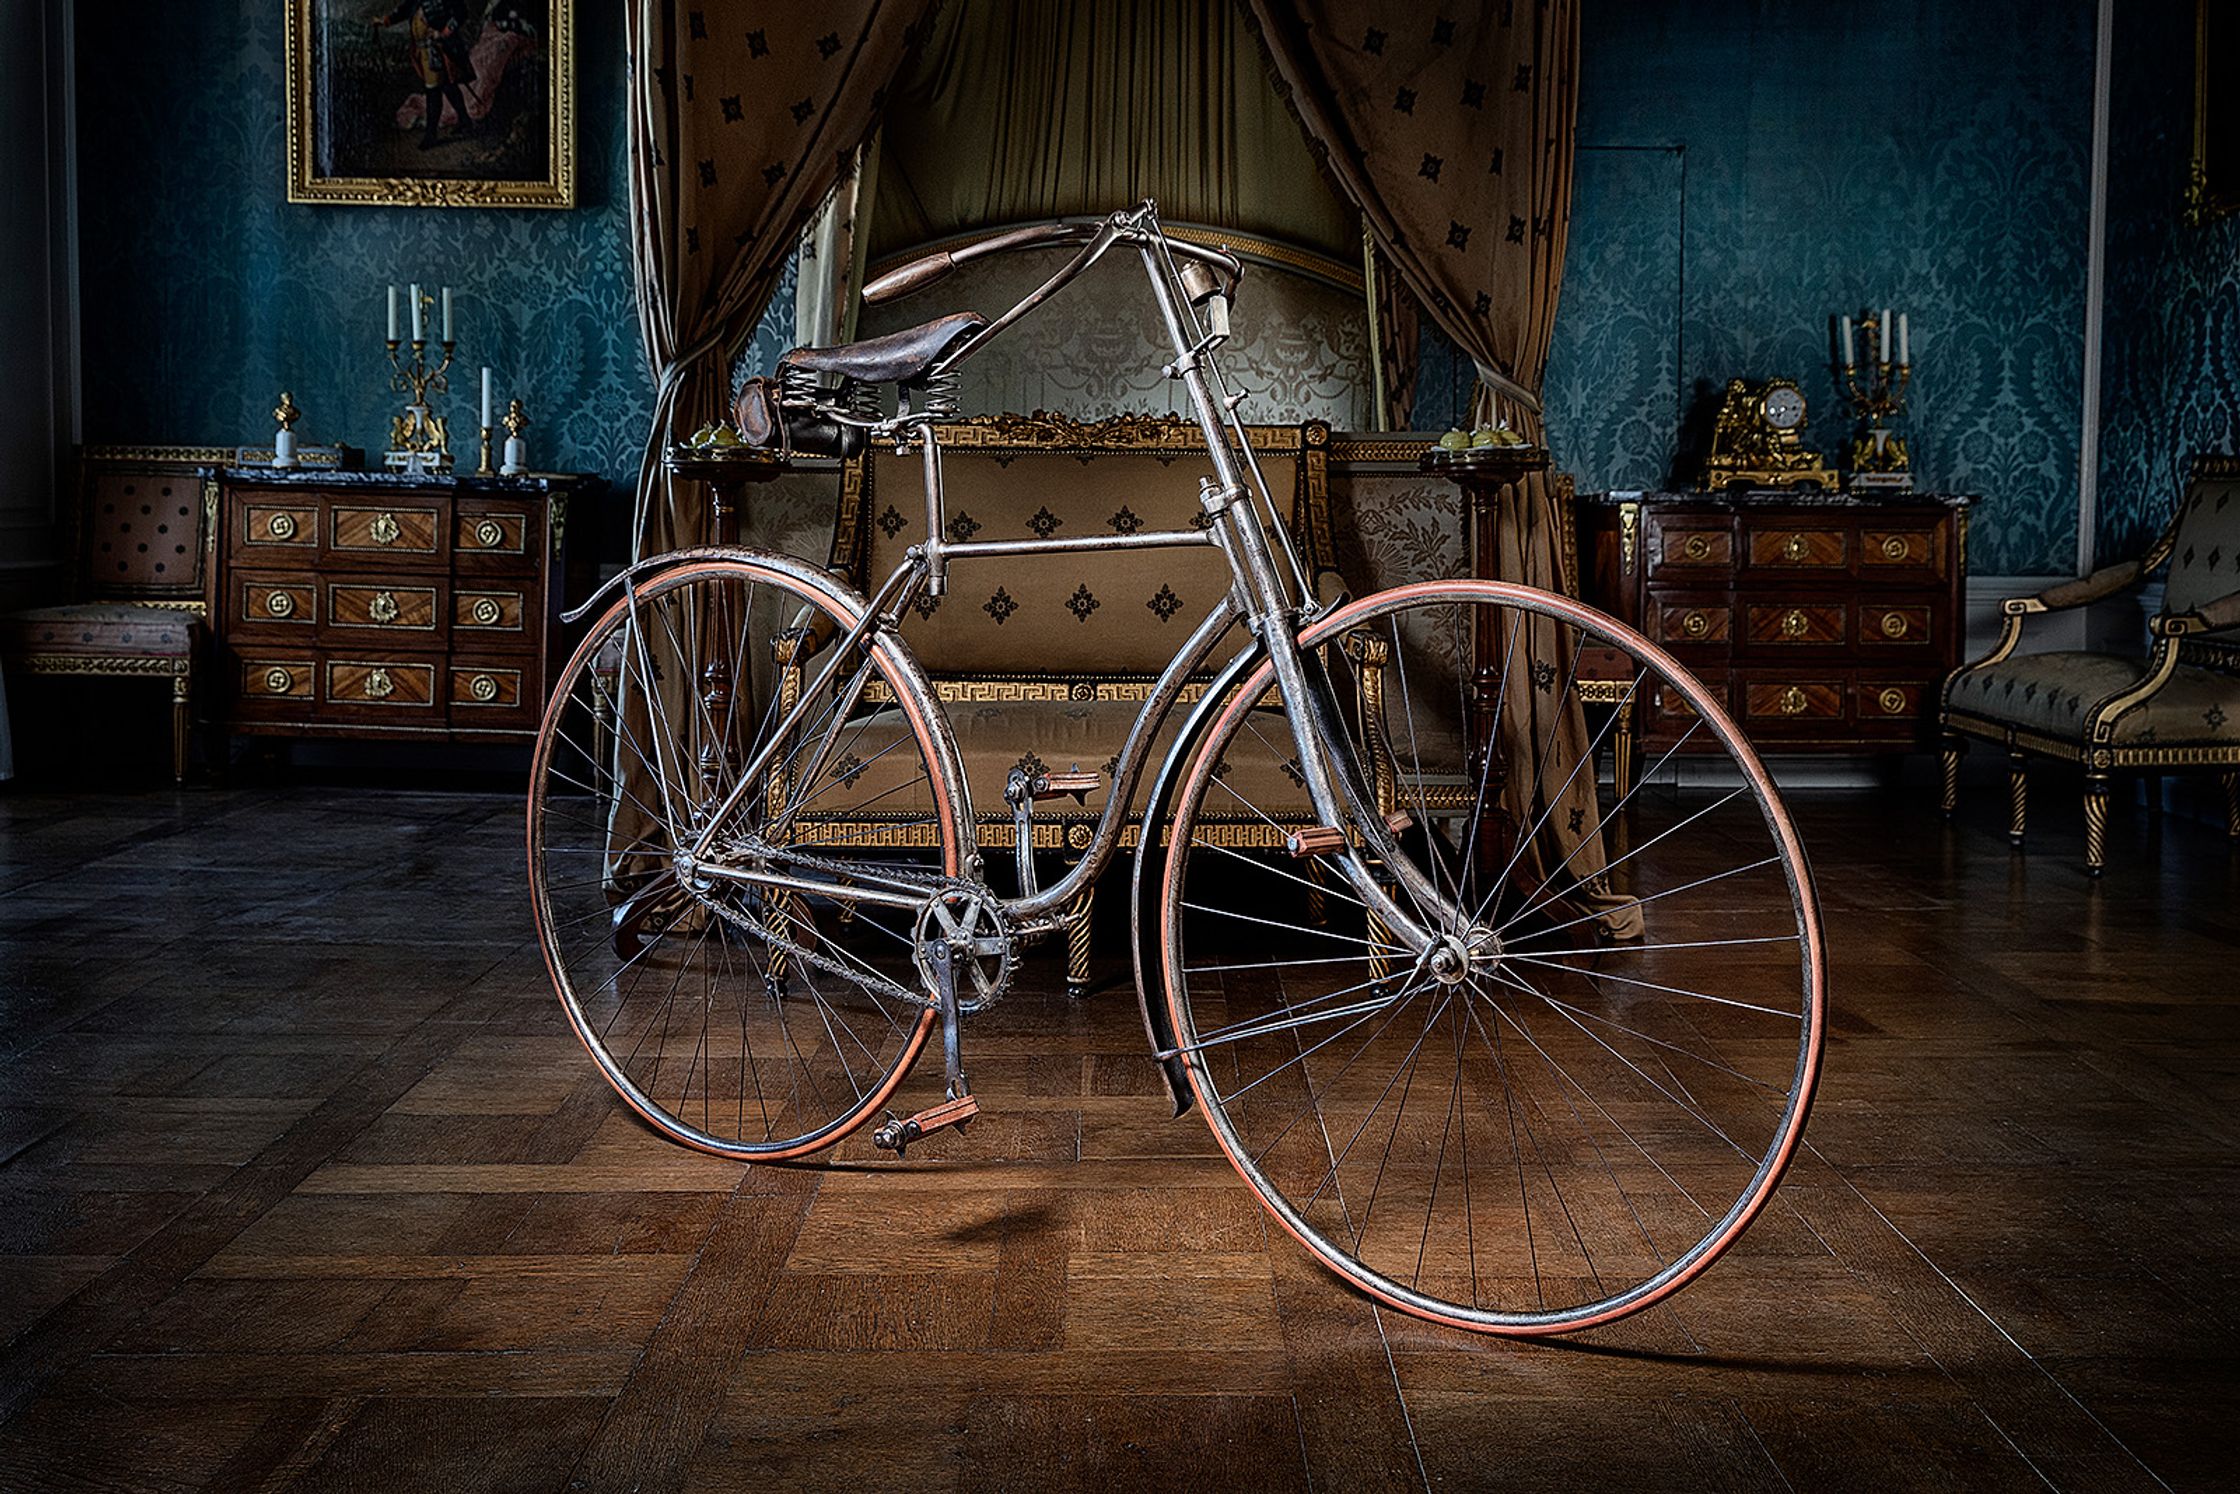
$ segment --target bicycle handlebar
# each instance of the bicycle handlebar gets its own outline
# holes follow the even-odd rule
[[[951,250],[935,251],[908,262],[866,283],[861,294],[865,304],[878,304],[908,295],[940,280],[961,265],[994,254],[1019,250],[1088,243],[1107,225],[1108,219],[1058,220],[1016,228]],[[1232,285],[1242,276],[1242,262],[1227,252],[1189,244],[1161,234],[1169,253],[1201,261],[1219,269]],[[1148,236],[1129,229],[1118,235],[1125,241],[1140,242]]]

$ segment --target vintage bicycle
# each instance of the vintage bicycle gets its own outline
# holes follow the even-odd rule
[[[749,1162],[805,1158],[875,1121],[872,1143],[894,1153],[978,1113],[964,1058],[968,1020],[1005,995],[1023,948],[1058,933],[1071,899],[1114,866],[1133,807],[1142,827],[1132,865],[1136,980],[1155,1059],[1283,1229],[1378,1302],[1462,1329],[1531,1336],[1599,1325],[1663,1299],[1702,1273],[1764,1209],[1800,1141],[1820,1065],[1826,1006],[1823,938],[1805,853],[1769,776],[1715,693],[1639,632],[1566,596],[1483,579],[1426,580],[1357,598],[1318,596],[1261,470],[1218,360],[1244,267],[1233,255],[1167,234],[1148,202],[1106,218],[1041,224],[912,262],[865,287],[874,303],[920,289],[988,253],[1075,250],[1037,290],[992,322],[964,313],[851,346],[795,350],[740,404],[741,429],[780,455],[854,453],[874,441],[920,457],[928,538],[868,597],[801,559],[738,547],[690,549],[633,563],[579,610],[590,626],[556,682],[535,750],[527,840],[536,926],[568,1020],[611,1085],[653,1129],[690,1147]],[[1206,450],[1191,525],[1122,535],[956,538],[945,520],[938,424],[956,413],[958,366],[1116,249],[1139,258]],[[1157,679],[1109,769],[1021,767],[1007,780],[1016,885],[994,885],[952,728],[908,641],[905,619],[947,593],[952,568],[1060,552],[1215,546],[1234,582]],[[1080,861],[1042,886],[1030,836],[1037,802],[1103,790],[1105,804]],[[1670,746],[1630,782],[1601,783],[1600,750],[1626,712],[1662,725]],[[885,1108],[936,1036],[946,1074],[943,1099],[906,1117]],[[1591,736],[1570,697],[1591,657],[1603,721]]]

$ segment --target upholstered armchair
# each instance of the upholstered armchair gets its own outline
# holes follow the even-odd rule
[[[2197,458],[2172,522],[2141,560],[2123,562],[2033,596],[2004,601],[2002,635],[1991,653],[1950,675],[1943,692],[1943,807],[1948,816],[1956,806],[1960,753],[1969,738],[1999,743],[2010,755],[2011,839],[2018,848],[2024,841],[2027,811],[2026,763],[2032,753],[2078,763],[2085,769],[2086,871],[2096,877],[2103,870],[2111,774],[2122,770],[2218,769],[2225,794],[2229,834],[2240,839],[2240,458]],[[2017,653],[2029,617],[2088,605],[2135,589],[2166,562],[2169,568],[2161,611],[2150,622],[2153,644],[2144,659],[2099,652]]]
[[[10,671],[28,675],[93,676],[168,680],[172,705],[171,757],[175,780],[184,780],[189,742],[196,657],[208,600],[204,594],[216,497],[215,453],[204,449],[134,448],[110,450],[88,449],[81,458],[71,560],[75,601],[15,613],[0,619],[0,650]]]

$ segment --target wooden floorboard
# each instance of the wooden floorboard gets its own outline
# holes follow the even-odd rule
[[[967,1034],[983,1118],[894,1162],[853,1141],[824,1166],[745,1168],[662,1143],[616,1103],[561,1020],[528,927],[516,802],[503,796],[270,787],[133,795],[0,797],[0,1488],[864,1489],[1161,1488],[2155,1489],[2231,1487],[2230,1424],[2240,1404],[2240,858],[2208,827],[2117,814],[2103,882],[2078,873],[2079,835],[2053,814],[2017,859],[1989,795],[1947,827],[1913,794],[1806,794],[1795,804],[1825,902],[1835,995],[1827,1069],[1806,1152],[1768,1213],[1725,1260],[1667,1305],[1561,1344],[1480,1340],[1379,1309],[1323,1271],[1255,1204],[1195,1117],[1170,1119],[1125,985],[1068,1003],[1047,955]]]

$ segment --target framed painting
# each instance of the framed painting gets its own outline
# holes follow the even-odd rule
[[[570,0],[286,0],[288,198],[291,202],[378,205],[572,208],[575,204],[574,84]]]
[[[2197,0],[2193,144],[2186,196],[2187,216],[2196,226],[2240,209],[2240,91],[2233,86],[2240,71],[2240,12],[2228,4]]]

